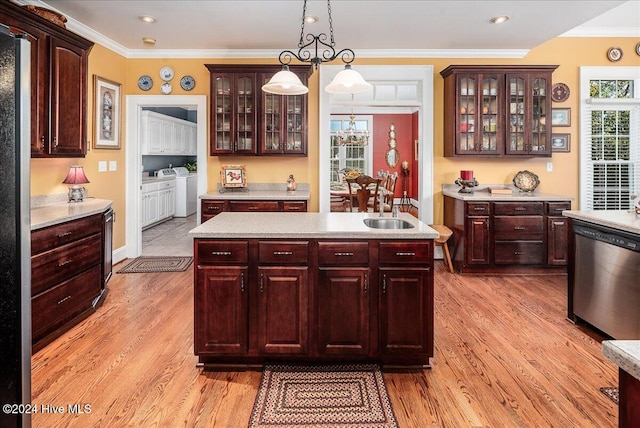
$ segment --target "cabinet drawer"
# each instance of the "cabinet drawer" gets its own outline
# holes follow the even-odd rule
[[[543,215],[543,202],[494,202],[494,215]]]
[[[230,241],[196,240],[197,259],[200,264],[243,264],[248,263],[248,241]]]
[[[241,212],[269,212],[280,211],[278,201],[229,201],[230,211]]]
[[[31,287],[33,296],[37,295],[51,286],[71,277],[94,265],[100,264],[102,251],[100,234],[96,234],[37,255],[32,257],[31,261],[32,265],[32,280]]]
[[[308,241],[299,242],[287,241],[261,241],[258,243],[259,251],[259,264],[276,264],[280,265],[297,264],[308,264]]]
[[[467,215],[473,216],[474,215],[489,215],[490,211],[490,206],[488,202],[466,202],[466,209]]]
[[[546,263],[545,254],[543,241],[495,241],[495,255],[494,259],[496,264],[516,264],[525,265],[530,264],[534,265]]]
[[[36,254],[58,246],[63,245],[75,240],[100,232],[102,225],[102,218],[100,214],[67,222],[41,229],[35,230],[31,233],[31,255]]]
[[[283,202],[283,211],[288,212],[306,212],[307,210],[307,202],[305,201],[287,201]]]
[[[428,263],[431,253],[431,244],[427,242],[380,242],[379,247],[379,264],[384,265],[423,264]]]
[[[369,249],[368,242],[319,242],[319,255],[318,259],[321,266],[334,265],[332,266],[359,265],[368,266],[369,260]]]
[[[202,200],[202,215],[215,215],[220,213],[224,211],[224,205],[225,205],[224,201],[212,200]]]
[[[546,202],[546,211],[547,215],[554,216],[561,216],[563,211],[571,209],[571,201],[563,201],[561,202]]]
[[[90,308],[94,299],[101,293],[101,270],[99,265],[64,282],[40,294],[32,299],[32,333],[34,342],[38,340],[61,324],[71,319],[85,310]]]
[[[514,240],[533,239],[542,240],[544,235],[544,216],[494,216],[494,236],[496,240]]]

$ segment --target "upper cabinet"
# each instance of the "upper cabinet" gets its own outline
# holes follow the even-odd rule
[[[210,72],[211,83],[210,110],[211,114],[210,147],[210,154],[214,156],[231,154],[238,155],[290,155],[307,156],[307,95],[281,96],[262,92],[261,87],[277,72],[281,70],[281,66],[223,65],[205,64]],[[298,75],[306,86],[311,70],[311,66],[290,66],[290,70]]]
[[[34,13],[11,2],[1,0],[0,23],[7,25],[14,34],[26,34],[31,46],[31,157],[85,157],[87,149],[87,73],[88,55],[93,43]]]
[[[444,79],[444,153],[446,157],[461,156],[551,156],[551,99],[552,73],[558,66],[487,66],[452,65],[440,72]]]

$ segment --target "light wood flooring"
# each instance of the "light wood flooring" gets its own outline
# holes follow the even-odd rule
[[[600,336],[566,321],[566,276],[476,276],[449,274],[438,260],[435,281],[435,356],[431,369],[384,374],[394,411],[401,427],[617,427],[617,406],[597,390],[602,386],[617,386],[617,367],[601,355]],[[246,427],[261,376],[258,371],[208,372],[196,367],[196,358],[193,354],[193,307],[192,270],[183,273],[139,274],[114,274],[109,284],[110,291],[105,303],[96,313],[33,356],[33,402],[64,406],[77,403],[91,405],[91,414],[33,414],[34,427]]]

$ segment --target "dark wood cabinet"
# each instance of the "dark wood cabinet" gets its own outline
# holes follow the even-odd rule
[[[88,55],[93,43],[11,2],[3,0],[0,12],[0,23],[7,25],[14,33],[27,35],[31,45],[31,104],[31,149],[32,157],[85,157],[87,149],[87,93]]]
[[[465,201],[445,195],[445,206],[444,210],[445,224],[455,232],[450,242],[454,250],[452,256],[455,267],[462,272],[524,272],[548,271],[554,269],[566,269],[568,229],[566,219],[558,215],[565,209],[570,209],[571,201]]]
[[[381,361],[386,365],[429,366],[433,351],[433,241],[389,241],[304,239],[286,240],[274,239],[224,240],[196,238],[194,246],[196,272],[195,283],[195,353],[202,364],[261,364],[267,361]]]
[[[245,200],[221,200],[201,199],[201,222],[203,223],[221,213],[226,211],[237,212],[307,212],[307,200]]]
[[[552,75],[557,66],[494,66],[452,65],[441,71],[444,81],[444,153],[446,157],[463,156],[551,156],[551,99]]]
[[[107,278],[104,274],[111,271],[111,266],[106,266],[107,257],[104,252],[111,247],[112,234],[104,233],[108,230],[104,214],[97,214],[35,230],[31,234],[31,245],[32,341],[35,349],[39,349],[51,341],[92,312],[105,296]]]
[[[231,155],[284,155],[307,156],[307,95],[296,95],[284,96],[265,93],[260,89],[274,74],[281,70],[281,66],[265,65],[235,65],[205,64],[210,73],[211,86],[210,105],[211,123],[210,138],[210,156]],[[302,82],[306,85],[311,71],[310,66],[290,66],[290,70],[298,75]]]

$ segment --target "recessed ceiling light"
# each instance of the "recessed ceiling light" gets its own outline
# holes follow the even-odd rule
[[[500,24],[505,22],[509,20],[511,18],[508,16],[504,15],[502,16],[498,16],[491,19],[490,22],[496,24]]]
[[[317,16],[313,16],[307,15],[304,19],[306,23],[314,23],[318,22],[318,18]]]
[[[147,45],[155,45],[156,43],[156,39],[149,37],[143,37],[142,39],[144,44]]]
[[[146,23],[156,23],[157,21],[155,17],[150,16],[142,15],[144,16],[139,16],[138,19]]]

